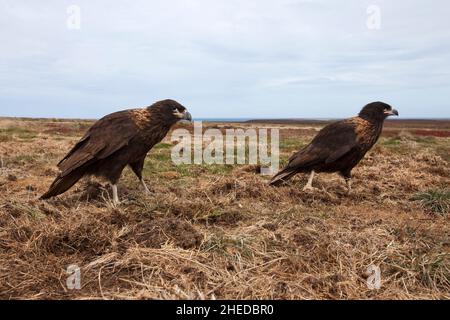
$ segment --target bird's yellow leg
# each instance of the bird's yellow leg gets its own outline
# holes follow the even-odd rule
[[[143,178],[140,179],[142,186],[143,184],[144,189],[147,194],[151,194],[151,193]]]
[[[352,183],[351,178],[346,178],[345,181],[346,181],[347,189],[347,194],[350,195],[352,191]]]
[[[316,188],[312,187],[312,183],[314,178],[315,173],[314,170],[312,170],[309,177],[308,181],[306,185],[303,189],[303,191],[309,191],[316,190],[314,189]]]
[[[113,197],[113,203],[116,205],[120,204],[119,198],[118,195],[118,189],[116,184],[114,184],[112,185]]]

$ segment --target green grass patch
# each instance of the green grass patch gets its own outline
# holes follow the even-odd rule
[[[173,145],[172,144],[164,143],[160,143],[156,145],[152,148],[155,150],[162,149],[169,149],[173,147]]]
[[[412,200],[420,203],[422,207],[427,209],[434,213],[442,215],[447,215],[450,211],[450,191],[446,190],[441,190],[431,189],[426,191],[417,193],[413,196]]]
[[[37,137],[37,133],[27,129],[19,127],[10,127],[12,128],[0,129],[0,136],[3,136],[10,137],[11,140],[7,140],[7,141],[11,141],[14,137],[25,140],[29,140],[33,139]]]
[[[24,215],[28,215],[30,218],[35,219],[41,219],[46,217],[46,215],[38,208],[33,206],[26,203],[20,203],[16,201],[12,201],[9,206],[14,210]]]
[[[381,144],[384,146],[388,146],[388,147],[392,146],[396,146],[394,147],[401,145],[402,140],[398,137],[393,137],[391,138],[382,139],[381,141]]]
[[[201,165],[193,164],[183,164],[177,165],[172,161],[171,150],[172,145],[163,143],[156,146],[150,153],[146,160],[144,168],[144,175],[153,175],[170,171],[178,172],[182,177],[194,177],[206,173],[218,175],[225,175],[230,173],[234,169],[235,165],[217,164],[213,164],[209,165],[205,164]]]
[[[397,137],[392,137],[394,138],[389,138],[381,139],[379,145],[385,148],[390,152],[395,153],[393,154],[404,155],[409,154],[411,151],[411,147],[407,144],[402,141],[401,138]]]
[[[157,161],[166,162],[170,162],[172,161],[171,156],[170,154],[164,153],[158,152],[160,153],[155,153],[151,154],[151,158]]]
[[[306,145],[306,142],[298,139],[299,138],[294,139],[291,138],[287,139],[281,139],[280,142],[280,151],[293,150],[298,150],[305,145]]]
[[[437,138],[435,137],[428,137],[418,136],[413,138],[414,141],[420,144],[429,145],[433,145],[437,144]]]

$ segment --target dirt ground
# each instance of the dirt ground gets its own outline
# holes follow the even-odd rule
[[[300,175],[287,185],[277,188],[268,186],[269,177],[258,175],[254,166],[185,165],[175,166],[170,159],[171,144],[168,140],[159,145],[148,155],[144,174],[151,191],[150,195],[145,194],[131,171],[126,169],[119,186],[122,205],[112,206],[109,186],[101,181],[83,181],[65,194],[49,201],[38,200],[57,174],[56,164],[92,123],[85,121],[0,119],[0,299],[450,299],[450,122],[443,122],[436,126],[396,122],[386,126],[384,136],[354,171],[353,193],[347,197],[343,180],[337,175],[319,174],[315,182],[318,191],[302,192],[306,177]],[[295,151],[308,142],[319,128],[307,122],[285,125],[263,125],[281,128],[281,148],[283,162]],[[71,264],[80,267],[81,290],[67,288],[68,268]],[[381,271],[381,288],[370,290],[367,284],[369,266],[379,267]],[[259,127],[253,124],[209,124],[209,127]]]

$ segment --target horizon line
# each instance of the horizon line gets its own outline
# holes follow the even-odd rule
[[[228,122],[261,121],[332,121],[344,119],[345,118],[332,118],[316,117],[318,118],[310,117],[285,117],[281,118],[273,117],[274,118],[268,117],[199,117],[192,120],[195,121],[218,122]],[[54,120],[61,121],[65,120],[70,121],[96,121],[102,118],[88,118],[54,117],[44,117],[10,116],[4,116],[0,115],[0,119],[34,120]],[[387,119],[387,121],[450,121],[450,117],[401,117],[403,118]]]

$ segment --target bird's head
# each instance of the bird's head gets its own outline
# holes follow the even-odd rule
[[[161,117],[166,121],[170,123],[175,123],[184,120],[188,121],[192,121],[192,115],[188,112],[186,108],[176,101],[174,100],[168,99],[166,100],[158,101],[151,106],[152,112],[157,112],[159,117]]]
[[[399,114],[397,110],[392,108],[391,106],[385,103],[381,102],[374,102],[367,105],[363,108],[359,114],[360,117],[370,121],[383,122],[387,117],[392,116],[398,116]]]

